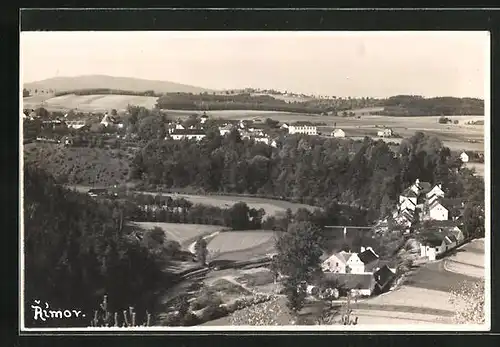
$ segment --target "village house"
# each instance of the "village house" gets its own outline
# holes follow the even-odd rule
[[[332,137],[339,138],[344,138],[345,136],[345,132],[341,129],[335,129],[331,134]]]
[[[291,125],[290,124],[288,128],[289,134],[300,134],[313,135],[317,135],[317,127],[311,123],[307,122],[298,122]]]
[[[345,273],[351,273],[355,274],[366,273],[371,273],[377,267],[379,258],[377,254],[369,247],[366,249],[362,247],[360,253],[355,253],[342,251],[332,255],[325,259],[322,264],[322,268],[324,272]]]
[[[392,129],[388,128],[384,128],[386,129],[380,130],[377,132],[377,136],[379,137],[389,137],[393,136],[393,132]]]
[[[185,129],[183,130],[175,130],[169,135],[175,140],[182,140],[186,139],[190,140],[194,139],[198,141],[202,140],[206,135],[202,130],[194,129]]]
[[[395,277],[396,273],[395,269],[393,270],[386,265],[385,265],[378,269],[374,272],[375,284],[374,293],[378,294],[386,292],[389,288],[392,283],[392,282]]]
[[[460,159],[463,163],[467,163],[469,160],[469,156],[464,150],[460,155]]]
[[[438,184],[434,186],[426,195],[427,200],[430,202],[435,198],[443,198],[445,194],[444,195],[444,191],[442,189],[442,185],[440,184]]]
[[[80,129],[86,126],[86,121],[82,120],[74,120],[70,121],[67,121],[65,122],[67,127],[70,128],[76,129]]]
[[[200,123],[203,124],[208,120],[208,117],[205,112],[200,118]]]
[[[428,219],[442,221],[448,220],[449,214],[449,212],[447,208],[442,204],[440,199],[434,199],[432,203],[429,204],[427,208],[428,214],[424,216],[423,220],[424,219]]]
[[[420,253],[421,257],[427,257],[430,261],[436,260],[437,257],[450,250],[457,246],[457,240],[453,235],[445,233],[435,232],[429,232],[420,243]]]
[[[359,274],[351,273],[325,273],[323,281],[323,285],[334,288],[338,289],[342,296],[350,294],[354,294],[357,296],[371,296],[375,289],[376,283],[376,279],[372,273],[363,273]]]
[[[123,123],[119,120],[109,114],[106,113],[102,119],[100,123],[102,125],[106,127],[114,126],[115,127],[119,128],[123,128]]]
[[[233,128],[234,127],[230,124],[228,124],[222,127],[219,127],[219,132],[220,136],[225,136],[225,135],[230,133]]]
[[[279,127],[282,129],[288,129],[289,127],[290,126],[286,123],[284,123]]]

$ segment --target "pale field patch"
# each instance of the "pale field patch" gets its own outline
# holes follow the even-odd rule
[[[452,321],[450,317],[446,317],[429,314],[390,311],[374,310],[366,310],[353,308],[353,317],[358,317],[358,325],[379,325],[402,324],[452,324]]]
[[[219,252],[223,253],[228,252],[236,252],[256,247],[267,243],[273,241],[274,236],[274,232],[270,231],[227,231],[229,232],[224,232],[217,235],[209,242],[207,247],[210,252]]]
[[[477,163],[469,162],[465,164],[466,167],[471,169],[474,168],[477,174],[478,175],[484,177],[485,171],[485,164],[483,163]]]
[[[450,303],[450,293],[448,292],[427,289],[407,286],[403,286],[393,291],[379,296],[364,300],[362,302],[372,305],[395,305],[408,306],[418,308],[439,309],[453,312],[455,310],[455,306]]]
[[[183,244],[192,239],[205,234],[214,232],[219,231],[224,227],[208,225],[189,224],[171,223],[149,222],[133,222],[133,224],[138,226],[143,229],[148,230],[152,229],[156,227],[160,227],[165,233],[167,239],[173,240]]]

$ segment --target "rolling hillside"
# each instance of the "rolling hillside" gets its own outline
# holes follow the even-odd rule
[[[24,88],[32,90],[36,89],[43,90],[54,90],[57,92],[82,89],[103,88],[115,89],[131,91],[143,92],[147,90],[153,90],[160,93],[165,92],[178,92],[193,93],[210,92],[210,90],[194,86],[187,85],[166,81],[151,80],[125,77],[118,77],[103,75],[83,75],[85,76],[65,77],[56,77],[34,82],[24,83]]]

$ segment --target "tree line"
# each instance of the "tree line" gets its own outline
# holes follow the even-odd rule
[[[351,140],[293,135],[282,139],[277,149],[263,144],[241,139],[238,132],[234,131],[223,137],[213,132],[199,142],[191,141],[151,140],[131,161],[130,179],[139,180],[149,185],[170,188],[181,188],[192,187],[205,192],[248,194],[282,197],[288,200],[319,206],[331,201],[365,208],[371,211],[374,218],[388,213],[396,205],[398,194],[418,178],[431,184],[442,183],[448,197],[465,197],[463,183],[459,179],[459,171],[463,170],[462,164],[456,156],[435,137],[430,137],[420,132],[402,142],[397,152],[393,152],[385,142],[368,139],[357,143]]]
[[[439,97],[429,98],[425,98],[418,96],[399,95],[385,99],[382,103],[384,110],[377,113],[384,115],[422,116],[441,116],[464,115],[484,115],[484,100],[473,98]]]

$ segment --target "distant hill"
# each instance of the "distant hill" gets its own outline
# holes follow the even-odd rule
[[[72,90],[87,89],[102,88],[122,90],[142,92],[152,90],[158,93],[178,92],[189,93],[213,92],[210,90],[199,87],[187,85],[166,81],[150,80],[125,77],[118,77],[103,75],[83,75],[85,76],[65,77],[56,77],[34,82],[24,83],[24,88],[31,90],[52,90],[56,92],[60,92]]]

